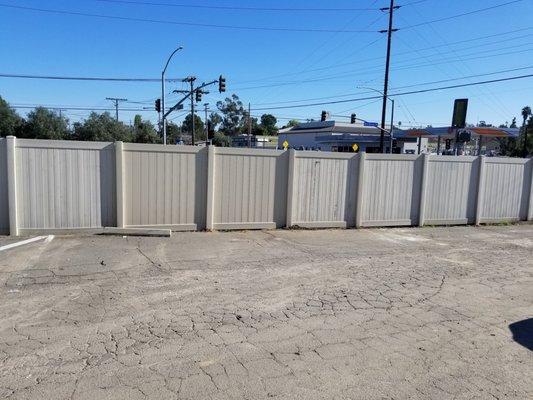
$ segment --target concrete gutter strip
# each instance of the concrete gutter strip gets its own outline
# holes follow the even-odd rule
[[[135,236],[158,237],[171,237],[171,229],[154,229],[132,228],[104,228],[100,234],[103,235],[128,236]]]

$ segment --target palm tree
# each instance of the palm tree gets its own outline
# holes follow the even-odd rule
[[[523,121],[522,130],[524,134],[523,155],[523,157],[527,157],[527,135],[526,122],[528,118],[528,117],[532,115],[531,107],[527,106],[525,106],[522,110],[521,114],[523,118]]]

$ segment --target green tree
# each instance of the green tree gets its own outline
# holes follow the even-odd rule
[[[141,115],[135,115],[134,119],[133,132],[133,141],[136,143],[162,143],[153,125],[150,121],[143,121]]]
[[[194,116],[194,120],[195,128],[194,126],[195,138],[197,140],[205,140],[205,131],[204,124],[201,118],[196,113]],[[182,131],[192,135],[192,118],[190,113],[185,118],[182,127]]]
[[[283,127],[288,128],[297,126],[300,122],[296,119],[292,119],[290,120],[289,120],[287,124]]]
[[[27,119],[21,128],[19,135],[24,138],[62,140],[71,138],[67,119],[50,110],[43,107],[37,107],[27,115]]]
[[[212,112],[209,116],[209,119],[208,119],[211,125],[213,130],[214,130],[219,126],[222,121],[222,117],[217,113],[216,112]]]
[[[275,116],[271,114],[263,114],[260,119],[261,123],[260,123],[264,130],[266,135],[273,135],[277,134],[278,129],[276,126],[277,120]]]
[[[170,144],[175,144],[181,140],[182,133],[181,132],[181,127],[173,122],[169,121],[167,123],[167,143]]]
[[[117,141],[132,142],[132,136],[131,129],[123,123],[119,121],[117,121],[107,112],[100,114],[92,112],[87,119],[82,122],[78,122],[74,124],[74,133],[73,135],[76,140],[87,141]]]
[[[15,110],[11,108],[7,102],[0,96],[0,137],[3,137],[18,134],[23,123],[23,119],[19,116]]]
[[[242,132],[246,121],[246,113],[243,104],[237,95],[233,94],[231,97],[227,97],[224,101],[217,102],[217,107],[222,115],[222,119],[220,129],[220,131],[229,136],[235,136]]]
[[[215,146],[222,147],[230,147],[231,145],[231,138],[225,135],[221,132],[216,132],[214,135],[212,142]]]

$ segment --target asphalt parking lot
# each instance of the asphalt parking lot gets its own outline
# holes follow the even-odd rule
[[[495,399],[532,399],[533,393],[533,224],[512,226],[303,231],[292,230],[203,233],[176,233],[170,238],[133,238],[93,236],[65,236],[0,252],[0,398],[27,399]]]

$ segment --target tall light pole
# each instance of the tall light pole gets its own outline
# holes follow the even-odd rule
[[[389,132],[390,136],[390,151],[392,154],[392,150],[393,130],[394,110],[395,101],[387,95],[386,95],[381,91],[373,88],[367,87],[363,87],[359,86],[358,88],[363,89],[370,90],[380,94],[382,96],[383,96],[390,101],[391,101],[392,106],[391,111],[391,119]],[[382,126],[382,130],[381,133],[383,133],[384,126]]]
[[[180,46],[174,50],[169,57],[162,72],[161,77],[162,92],[161,97],[162,120],[163,142],[165,146],[167,143],[166,123],[165,108],[165,76],[166,70],[172,57],[175,56],[173,55],[184,47]]]

